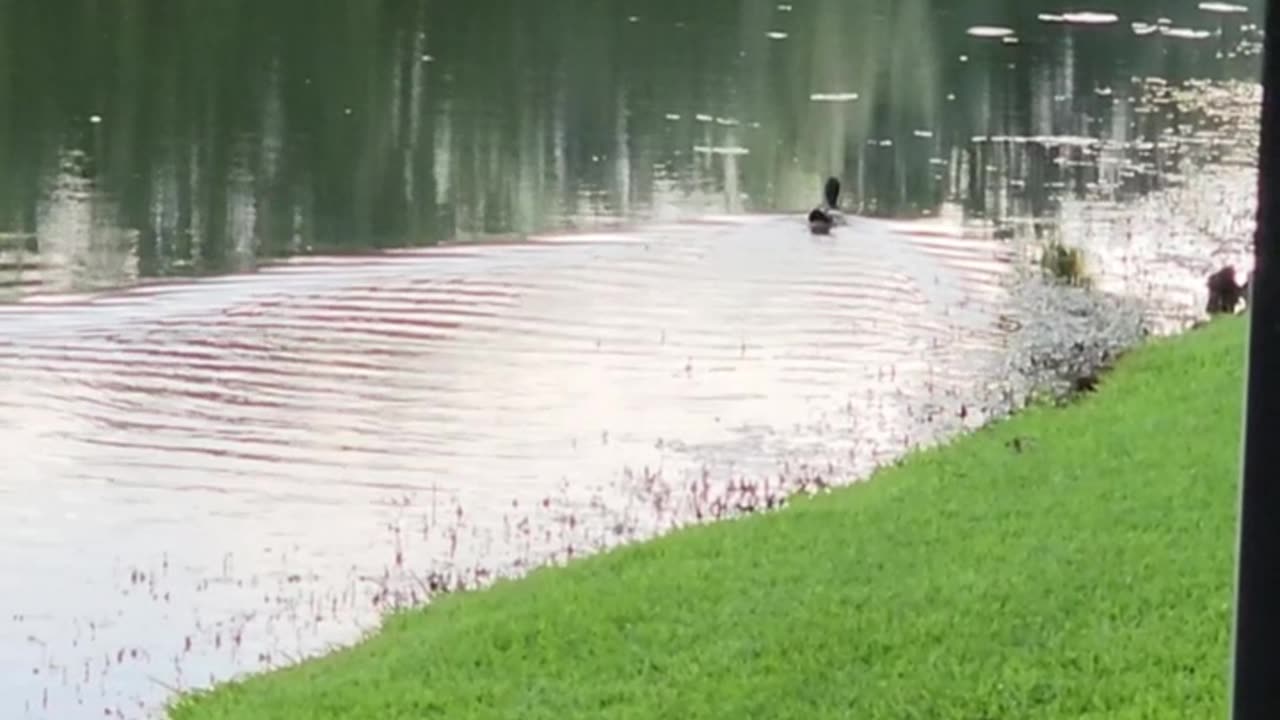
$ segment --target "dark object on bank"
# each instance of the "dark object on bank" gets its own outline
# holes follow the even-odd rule
[[[1077,394],[1091,393],[1097,390],[1099,379],[1096,373],[1087,373],[1076,377],[1073,381],[1073,392]]]
[[[1242,285],[1238,284],[1234,266],[1229,265],[1209,276],[1206,283],[1209,292],[1206,312],[1210,314],[1223,314],[1234,313],[1241,299],[1247,299],[1249,283]]]

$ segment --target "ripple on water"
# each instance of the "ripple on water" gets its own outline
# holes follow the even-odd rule
[[[813,462],[830,474],[858,474],[925,434],[959,426],[959,407],[1002,352],[997,323],[1011,258],[997,243],[940,223],[897,225],[855,221],[830,239],[814,240],[791,218],[761,216],[526,244],[288,262],[254,275],[158,285],[3,309],[8,334],[0,347],[0,429],[6,447],[22,447],[4,490],[17,501],[6,508],[4,612],[24,618],[17,642],[5,642],[6,694],[38,699],[56,671],[82,676],[73,694],[115,707],[161,696],[164,685],[195,684],[345,640],[376,619],[376,579],[389,572],[387,523],[401,529],[417,566],[520,567],[575,544],[579,551],[688,520],[703,510],[672,498],[670,513],[642,517],[625,487],[639,476],[677,485],[780,474],[779,462]],[[951,417],[924,431],[924,417]]]

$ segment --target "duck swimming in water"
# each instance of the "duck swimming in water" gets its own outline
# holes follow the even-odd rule
[[[828,234],[839,219],[839,214],[836,208],[841,187],[838,178],[830,177],[826,182],[824,189],[825,204],[814,209],[809,213],[808,221],[811,232],[815,234]]]

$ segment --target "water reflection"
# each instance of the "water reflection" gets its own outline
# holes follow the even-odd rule
[[[305,253],[426,245],[698,212],[800,208],[811,202],[821,176],[844,174],[856,210],[889,216],[934,214],[945,199],[961,199],[972,209],[990,210],[973,136],[1086,135],[1129,125],[1130,77],[1251,76],[1256,60],[1247,48],[1256,14],[1214,3],[1172,21],[1158,2],[1124,4],[1125,23],[1104,6],[1087,12],[1034,12],[1034,3],[887,1],[648,3],[642,12],[593,3],[563,2],[557,12],[493,1],[476,5],[416,2],[331,3],[323,11],[292,1],[261,8],[240,0],[216,5],[188,0],[115,9],[111,3],[66,2],[51,10],[14,2],[0,4],[7,83],[0,83],[0,232],[6,240],[4,281],[9,294],[121,285],[145,277],[251,269],[266,259]],[[70,257],[58,226],[41,225],[42,214],[64,202],[71,182],[100,209],[91,222],[109,237]],[[982,30],[1019,25],[1017,35]],[[1156,128],[1132,130],[1149,139]]]
[[[424,591],[415,573],[444,568],[472,577],[570,556],[716,513],[713,492],[857,478],[910,447],[971,426],[1015,403],[1046,358],[1071,345],[1119,346],[1139,335],[1141,320],[1174,329],[1196,317],[1205,270],[1247,254],[1256,140],[1258,12],[1157,2],[1099,2],[1081,9],[1044,2],[885,0],[646,2],[643,7],[574,0],[540,3],[327,2],[64,2],[48,7],[0,0],[0,293],[23,301],[0,306],[0,443],[11,450],[0,492],[0,636],[0,713],[63,718],[134,714],[174,685],[197,685],[350,640],[389,599]],[[1084,249],[1088,272],[1116,307],[1095,316],[1018,283],[1048,240]],[[816,240],[790,211],[809,207],[828,173],[842,176],[852,209],[873,217]]]

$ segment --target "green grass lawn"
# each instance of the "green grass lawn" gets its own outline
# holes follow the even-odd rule
[[[1134,352],[1103,382],[1099,392],[1066,409],[1037,408],[942,448],[922,452],[866,483],[792,505],[782,512],[692,529],[477,592],[443,598],[430,607],[392,617],[379,635],[353,649],[176,702],[172,716],[179,720],[343,718],[801,718],[984,719],[1226,717],[1245,323],[1238,317]]]

